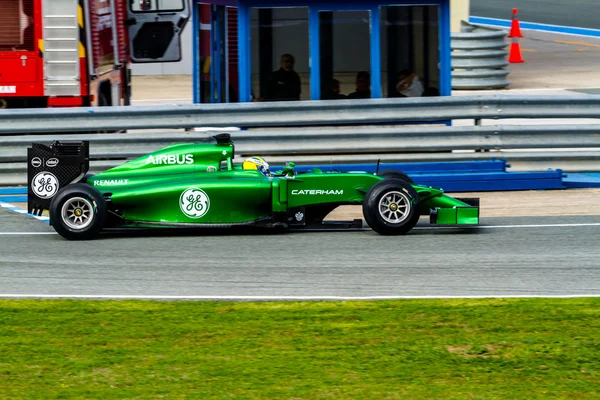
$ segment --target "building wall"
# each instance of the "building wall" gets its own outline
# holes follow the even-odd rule
[[[468,20],[470,9],[470,0],[450,0],[451,10],[450,8],[451,16],[451,32],[460,32],[460,22],[463,21],[468,22]]]
[[[133,64],[132,69],[133,75],[192,75],[192,25],[190,21],[184,30],[182,37],[182,59],[180,62],[170,63],[141,64]],[[468,21],[470,0],[451,0],[451,32],[460,32],[460,20]],[[353,40],[348,40],[348,43],[357,44]]]

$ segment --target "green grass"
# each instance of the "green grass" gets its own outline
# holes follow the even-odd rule
[[[358,302],[274,302],[256,303],[52,300],[0,300],[0,399],[377,399],[600,399],[600,299],[512,299],[460,300],[413,300]]]

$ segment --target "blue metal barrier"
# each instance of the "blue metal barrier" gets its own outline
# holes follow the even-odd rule
[[[569,188],[600,188],[600,173],[570,173],[566,174],[563,180],[566,187]]]
[[[447,192],[467,192],[490,191],[561,189],[566,187],[562,180],[562,170],[539,172],[507,172],[506,169],[511,166],[503,159],[484,161],[442,162],[388,163],[380,163],[378,171],[393,170],[405,172],[418,184],[443,188]],[[377,163],[369,164],[339,164],[297,165],[295,168],[297,172],[306,172],[316,168],[324,172],[335,172],[362,171],[375,173],[377,169]],[[273,166],[271,170],[276,171],[283,166]]]
[[[419,184],[442,188],[447,192],[470,192],[493,191],[532,190],[555,189],[563,189],[566,187],[562,180],[562,170],[557,171],[539,172],[500,172],[478,173],[450,174],[421,174],[410,175],[413,180]]]
[[[478,172],[504,172],[510,165],[503,159],[497,160],[471,161],[435,162],[386,163],[380,163],[379,167],[379,171],[390,170],[399,170],[410,174],[411,172],[416,174],[429,173],[455,173]],[[316,168],[325,172],[330,171],[362,171],[375,173],[377,168],[377,163],[372,163],[366,164],[362,163],[360,164],[330,164],[308,165],[302,164],[296,165],[295,170],[299,172],[305,172]],[[282,168],[282,166],[274,166],[272,169]]]

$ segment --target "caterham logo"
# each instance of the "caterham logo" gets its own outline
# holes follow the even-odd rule
[[[203,190],[194,187],[190,187],[181,194],[179,202],[181,211],[187,216],[191,218],[201,218],[207,213],[210,207],[210,200],[207,194]]]
[[[59,186],[58,180],[55,175],[48,172],[41,172],[36,174],[31,183],[31,187],[35,195],[43,199],[47,199],[54,196],[58,190]]]
[[[310,189],[312,190],[292,190],[291,194],[294,195],[343,195],[344,191],[342,190],[314,190]]]
[[[178,165],[190,164],[194,164],[194,159],[193,154],[179,154],[175,155],[171,154],[169,155],[158,155],[156,156],[150,155],[144,164],[164,165],[163,164],[169,165],[180,164]]]

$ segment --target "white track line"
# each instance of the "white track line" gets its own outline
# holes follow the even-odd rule
[[[15,235],[13,236],[26,235],[55,235],[58,233],[54,232],[0,232],[0,235],[8,236]]]
[[[0,298],[40,298],[59,299],[63,298],[84,299],[118,299],[169,300],[384,300],[407,299],[483,299],[492,298],[496,299],[501,298],[571,298],[600,297],[600,294],[570,295],[478,295],[456,296],[445,295],[443,296],[366,296],[362,297],[358,296],[196,296],[142,295],[67,295],[59,294],[55,295],[41,294],[0,294]]]
[[[511,225],[475,225],[453,226],[445,226],[441,225],[437,226],[419,227],[412,228],[418,230],[441,229],[483,229],[512,228],[534,228],[557,227],[577,227],[596,226],[600,226],[600,223],[566,223],[562,224],[549,224]]]

